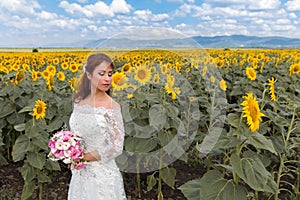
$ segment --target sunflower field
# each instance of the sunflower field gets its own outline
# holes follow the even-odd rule
[[[113,59],[115,66],[112,82],[111,95],[121,104],[126,134],[123,154],[116,159],[121,171],[136,174],[135,182],[138,192],[138,196],[142,199],[140,174],[147,173],[147,191],[157,190],[157,199],[164,199],[163,183],[174,189],[179,189],[187,199],[219,200],[228,199],[232,200],[255,199],[300,199],[300,49],[170,49],[166,50],[147,49],[143,50],[102,50]],[[82,69],[87,57],[96,51],[65,51],[57,52],[0,52],[0,164],[7,164],[11,162],[25,161],[20,171],[24,181],[22,199],[29,199],[35,190],[39,191],[39,198],[42,199],[43,185],[52,181],[51,172],[61,170],[62,163],[51,161],[47,156],[49,152],[48,141],[54,132],[69,128],[69,118],[72,111],[72,98],[83,71]],[[176,170],[172,164],[177,160],[191,164],[195,163],[200,164],[205,168],[206,172],[176,188]]]

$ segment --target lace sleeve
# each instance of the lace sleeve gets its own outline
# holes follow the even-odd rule
[[[106,113],[105,116],[106,120],[108,124],[108,132],[107,137],[106,144],[105,148],[98,149],[98,151],[100,155],[100,161],[102,162],[106,162],[110,160],[115,158],[121,154],[123,150],[124,136],[124,127],[123,120],[121,112],[121,109],[112,109],[111,111]]]

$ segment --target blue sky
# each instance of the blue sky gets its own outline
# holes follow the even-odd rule
[[[280,36],[292,38],[300,38],[300,0],[210,0],[92,0],[0,0],[0,46],[5,46],[10,47],[26,45],[39,46],[54,43],[69,43],[104,38],[108,38],[125,32],[134,28],[158,28],[165,29],[179,33],[185,36],[210,36],[240,34],[254,36]]]

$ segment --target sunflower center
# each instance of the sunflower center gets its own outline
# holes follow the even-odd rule
[[[255,75],[254,71],[252,70],[250,70],[249,73],[251,77],[254,77]]]
[[[300,72],[300,65],[296,65],[294,68],[294,72],[296,73]]]
[[[249,104],[250,115],[252,119],[253,123],[254,122],[258,120],[258,113],[259,113],[258,109],[255,105],[255,102],[251,101],[250,106]]]
[[[143,70],[139,70],[137,74],[140,80],[141,79],[145,79],[146,76],[146,72]]]
[[[116,81],[116,84],[120,86],[124,84],[125,83],[125,79],[123,77],[119,77]]]
[[[40,114],[43,112],[43,108],[40,106],[38,107],[37,108],[37,113]]]

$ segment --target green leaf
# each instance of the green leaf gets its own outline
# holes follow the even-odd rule
[[[15,130],[20,132],[25,130],[25,123],[21,123],[23,124],[14,125],[14,128]]]
[[[175,179],[176,174],[176,170],[173,168],[166,167],[161,169],[160,168],[159,172],[164,182],[169,186],[174,189]]]
[[[45,168],[51,171],[60,171],[61,169],[59,163],[57,161],[47,160],[45,164]]]
[[[24,159],[25,154],[29,151],[32,151],[34,147],[32,146],[29,138],[25,135],[20,135],[16,140],[14,145],[13,146],[12,157],[13,155],[13,161],[16,162]]]
[[[200,189],[201,191],[199,199],[204,200],[222,200],[226,199],[235,200],[247,200],[247,196],[245,188],[239,185],[235,185],[232,180],[227,180],[223,178],[221,172],[220,172],[216,170],[211,170],[213,171],[209,171],[201,178]]]
[[[239,127],[240,121],[240,116],[237,114],[233,113],[229,113],[227,117],[228,123],[232,126],[236,128]]]
[[[167,118],[166,112],[164,107],[163,106],[159,104],[152,105],[149,111],[149,122],[150,126],[156,127],[154,128],[157,130],[161,130],[164,126],[166,124]]]
[[[33,180],[36,176],[36,172],[35,168],[28,164],[29,163],[24,163],[24,164],[21,169],[21,174],[23,178],[26,181],[24,182],[29,182]]]
[[[157,181],[154,175],[155,175],[155,171],[154,173],[148,176],[147,177],[147,191],[153,190],[151,189],[156,185]]]
[[[48,126],[48,130],[51,132],[57,130],[63,126],[63,122],[61,118],[59,117],[55,117],[55,118],[51,120]]]
[[[197,149],[198,149],[201,154],[207,154],[212,151],[213,147],[214,148],[218,141],[221,135],[223,129],[218,127],[213,127],[209,129],[208,133],[205,137],[202,143],[198,145]]]
[[[33,120],[30,120],[26,122],[25,128],[25,132],[26,136],[28,136],[30,138],[38,137],[39,135],[38,130],[39,132],[39,128],[38,128]]]
[[[147,139],[141,138],[127,137],[124,143],[125,145],[125,149],[130,152],[145,153],[149,152],[154,149],[157,145],[157,141],[154,139],[149,138]]]
[[[15,107],[14,105],[8,102],[0,102],[0,119],[5,117],[9,115],[14,112],[16,108]]]
[[[173,118],[178,116],[179,111],[177,107],[172,105],[173,104],[167,104],[166,108],[166,112],[167,116]]]
[[[6,117],[6,118],[8,122],[9,123],[13,125],[24,123],[25,117],[25,115],[23,114],[19,114],[15,112],[10,115]]]
[[[36,168],[41,169],[43,168],[46,162],[46,159],[44,154],[37,153],[33,152],[28,152],[27,158],[30,165]]]
[[[242,179],[252,188],[255,190],[268,192],[272,193],[276,193],[277,189],[276,188],[276,184],[272,176],[265,168],[263,164],[259,158],[253,156],[253,158],[239,158],[236,154],[232,154],[231,159],[230,157],[230,162],[233,168],[233,171]]]
[[[7,124],[6,120],[4,119],[6,118],[2,118],[2,120],[0,117],[0,130],[4,128]]]
[[[28,112],[33,111],[33,108],[29,106],[25,106],[27,107],[22,108],[18,113]]]
[[[48,147],[48,138],[47,138],[40,136],[38,137],[36,137],[32,139],[32,144],[35,145],[35,146],[40,148],[41,149],[46,150],[50,149]]]
[[[41,173],[38,177],[38,182],[41,183],[51,182],[51,178],[47,176],[47,175],[42,172]]]
[[[254,132],[254,133],[248,136],[248,141],[254,146],[259,149],[263,149],[268,150],[276,155],[277,155],[277,153],[275,149],[271,140],[266,138],[266,137],[261,134],[257,133],[259,132]]]
[[[1,165],[5,165],[8,164],[7,160],[5,158],[1,153],[0,155],[0,163]]]
[[[178,189],[181,190],[181,191],[188,200],[200,200],[200,188],[201,180],[199,179],[195,179],[190,181],[189,181],[179,187]]]
[[[25,182],[24,186],[23,187],[21,199],[24,200],[29,199],[29,197],[31,197],[34,191],[35,187],[35,181],[31,181],[29,182]]]
[[[185,145],[184,141],[179,140],[177,135],[176,135],[167,143],[162,143],[163,149],[166,152],[170,155],[175,156],[177,158],[181,157],[185,152],[185,150],[183,148],[184,144]],[[158,135],[162,135],[165,133],[161,133]]]

